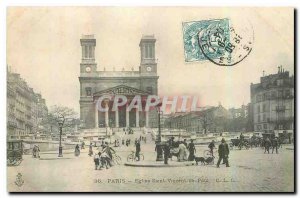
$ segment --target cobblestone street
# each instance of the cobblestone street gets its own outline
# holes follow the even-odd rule
[[[282,191],[293,191],[294,169],[294,165],[293,158],[294,150],[289,150],[284,146],[279,150],[280,154],[264,154],[262,149],[258,148],[247,150],[231,150],[229,161],[231,167],[227,168],[222,164],[219,169],[214,165],[206,165],[174,167],[132,167],[121,165],[116,165],[109,169],[94,170],[93,158],[87,155],[88,148],[84,150],[79,157],[75,157],[72,150],[64,151],[64,157],[58,160],[56,152],[41,153],[41,159],[35,159],[28,155],[24,156],[23,162],[18,167],[8,167],[8,184],[10,187],[9,191],[117,191],[223,191],[267,191],[271,192]],[[145,156],[145,161],[155,161],[154,144],[142,145],[142,151]],[[126,156],[135,148],[131,145],[130,147],[123,146],[117,149],[117,152],[122,158],[123,163],[126,162]],[[24,184],[20,187],[14,184],[17,173],[21,173]],[[196,156],[202,156],[207,146],[198,146]]]

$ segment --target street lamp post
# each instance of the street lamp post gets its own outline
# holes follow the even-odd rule
[[[62,129],[65,119],[63,115],[59,115],[58,120],[59,127],[60,133],[59,149],[59,153],[58,157],[63,157],[62,150],[61,137],[62,139]]]
[[[163,155],[163,146],[161,140],[161,122],[160,124],[161,113],[160,108],[161,104],[160,102],[157,106],[158,114],[158,135],[156,143],[156,150],[157,154],[156,161],[162,161],[164,160]]]

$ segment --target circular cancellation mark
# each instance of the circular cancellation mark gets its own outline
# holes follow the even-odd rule
[[[254,32],[251,24],[246,20],[243,21],[240,19],[235,22],[227,19],[227,23],[222,22],[218,23],[213,23],[206,28],[201,30],[198,35],[199,46],[204,56],[209,60],[217,65],[222,66],[233,66],[237,64],[243,60],[249,55],[252,50],[254,39]]]

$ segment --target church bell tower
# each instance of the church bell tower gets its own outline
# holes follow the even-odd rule
[[[156,75],[157,73],[157,65],[155,57],[155,44],[156,40],[154,36],[155,35],[143,35],[139,45],[141,54],[141,56],[140,71],[141,75]]]
[[[83,35],[80,41],[82,49],[82,57],[80,67],[80,73],[82,74],[93,73],[97,71],[97,65],[95,61],[95,52],[96,40],[94,37],[94,35]]]

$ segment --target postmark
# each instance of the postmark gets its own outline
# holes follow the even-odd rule
[[[254,35],[252,26],[247,21],[239,20],[233,23],[232,20],[226,19],[218,19],[188,22],[183,23],[184,46],[185,54],[185,61],[190,62],[208,60],[217,65],[222,66],[232,66],[237,64],[246,58],[251,52],[254,39]]]

